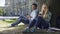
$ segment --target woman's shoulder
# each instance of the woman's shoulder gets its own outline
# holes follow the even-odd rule
[[[52,14],[49,10],[48,15],[49,16],[50,16],[51,18]]]
[[[49,11],[48,13],[52,15],[53,14]]]

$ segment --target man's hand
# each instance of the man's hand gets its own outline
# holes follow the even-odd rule
[[[32,17],[28,15],[27,14],[27,18],[30,19]]]

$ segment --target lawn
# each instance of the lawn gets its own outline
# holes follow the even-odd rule
[[[4,20],[0,20],[0,27],[7,27],[7,26],[12,24],[13,23],[17,21],[17,19],[2,19]],[[23,23],[19,23],[21,24],[17,24],[20,25],[25,25]]]
[[[18,19],[3,19],[2,21],[9,23],[17,22],[15,21]]]
[[[18,27],[7,28],[7,26],[16,21],[16,19],[8,20],[10,19],[6,19],[4,20],[0,20],[0,33],[7,34],[11,33],[12,34],[19,34],[23,32],[20,31],[24,30],[25,26],[24,25],[16,26]],[[31,33],[30,34],[60,34],[60,32],[47,32],[47,30],[37,30],[37,32]],[[23,33],[25,34],[29,34],[30,33]],[[5,29],[5,27],[6,27],[6,28]]]
[[[4,20],[0,20],[0,27],[6,27],[12,23],[16,21],[16,19],[14,20],[13,18],[12,20],[8,19],[2,19]]]

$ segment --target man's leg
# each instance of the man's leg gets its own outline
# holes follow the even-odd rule
[[[17,25],[21,22],[24,22],[22,23],[27,24],[29,23],[29,21],[26,17],[23,16],[19,17],[19,18],[16,23],[15,21],[14,23],[10,25],[13,26]]]
[[[31,21],[29,22],[29,26],[26,28],[24,28],[26,29],[21,32],[33,32],[30,30],[33,26],[34,27],[36,20]]]
[[[41,19],[43,18],[38,16],[36,20],[36,22],[35,26],[41,28],[42,28]]]
[[[35,18],[32,22],[31,20],[28,27],[31,28],[35,25],[36,21]]]
[[[18,19],[17,21],[11,24],[12,27],[19,24],[21,21],[21,19]]]
[[[31,24],[28,26],[33,29],[31,29],[31,32],[35,32],[37,30],[37,27],[42,28],[42,26],[41,23],[39,21],[41,21],[41,19],[40,20],[38,20],[40,18],[38,17],[35,19],[35,22],[33,22],[33,24],[32,24],[32,21]],[[32,25],[34,26],[32,27]],[[32,24],[32,25],[31,25]]]

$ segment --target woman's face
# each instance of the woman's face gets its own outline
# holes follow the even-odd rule
[[[42,10],[45,11],[47,10],[47,6],[43,4],[42,6]]]

